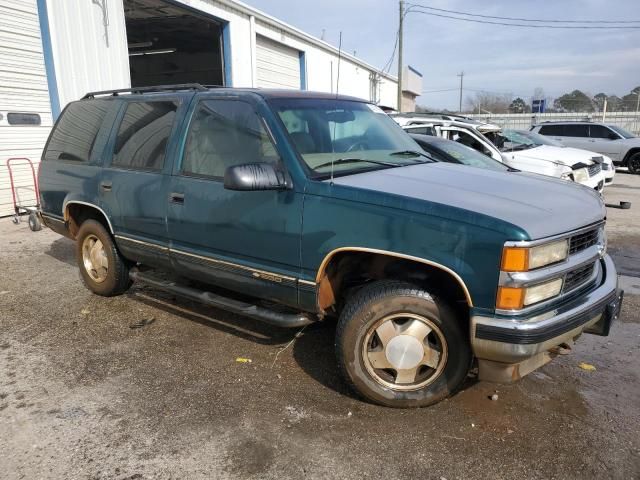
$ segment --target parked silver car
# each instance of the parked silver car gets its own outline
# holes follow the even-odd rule
[[[631,173],[640,173],[640,138],[620,127],[611,124],[587,122],[566,121],[564,122],[545,122],[531,127],[531,131],[550,137],[566,146],[588,150],[609,156],[617,166],[627,166]]]

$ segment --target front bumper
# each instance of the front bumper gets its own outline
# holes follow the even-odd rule
[[[619,312],[622,295],[618,288],[618,280],[614,262],[606,255],[600,260],[602,274],[599,278],[599,286],[564,305],[545,312],[523,317],[487,316],[472,316],[471,341],[475,356],[480,359],[507,364],[516,364],[548,351],[554,347],[566,342],[570,342],[586,330],[598,331],[599,322],[611,322]],[[608,333],[608,325],[600,331]]]

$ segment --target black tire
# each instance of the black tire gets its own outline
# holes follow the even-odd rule
[[[40,220],[38,216],[35,212],[33,212],[29,214],[29,216],[28,221],[30,229],[35,232],[40,230],[42,229],[42,225]]]
[[[102,224],[95,220],[90,219],[83,222],[80,227],[76,239],[76,257],[80,272],[80,275],[86,287],[94,293],[103,296],[115,296],[124,293],[130,286],[132,282],[129,277],[129,265],[125,259],[119,253],[111,236]],[[83,258],[83,246],[85,242],[89,237],[98,239],[102,244],[108,264],[103,281],[96,281],[85,265]]]
[[[640,174],[640,152],[637,152],[630,157],[627,162],[628,170],[631,173],[636,174]]]
[[[459,318],[447,304],[422,289],[408,283],[396,281],[380,281],[365,286],[348,300],[338,322],[336,333],[336,351],[338,363],[342,374],[350,386],[368,400],[385,406],[403,408],[428,406],[439,402],[457,391],[464,381],[471,366],[472,356],[468,338]],[[444,340],[446,347],[444,359],[433,371],[430,383],[421,386],[417,384],[414,390],[398,390],[382,384],[379,376],[371,373],[371,363],[367,360],[369,366],[365,365],[365,346],[372,337],[368,333],[384,319],[403,314],[415,315],[424,318],[439,330],[439,338]]]

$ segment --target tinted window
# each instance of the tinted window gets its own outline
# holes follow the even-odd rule
[[[117,135],[112,165],[128,168],[158,170],[163,168],[166,148],[175,117],[178,104],[173,101],[156,101],[152,102],[132,102],[128,103]]]
[[[236,165],[263,162],[275,164],[280,160],[261,120],[251,105],[242,101],[228,100],[206,100],[199,103],[192,119],[187,141],[182,168],[183,173],[210,177],[223,178],[226,168]]]
[[[96,136],[103,120],[110,106],[110,102],[103,100],[84,100],[72,103],[67,106],[58,121],[50,137],[43,156],[43,160],[61,160],[85,162],[89,161]]]
[[[425,126],[421,127],[415,127],[407,128],[406,130],[408,133],[425,135],[434,136],[436,135],[433,127],[429,126]]]
[[[571,137],[588,137],[588,125],[574,124],[568,124],[564,126],[564,136]]]
[[[559,136],[563,136],[564,131],[563,130],[563,125],[545,125],[540,128],[539,133],[542,135]]]
[[[41,125],[41,118],[39,114],[33,113],[23,113],[9,112],[7,115],[7,120],[10,125]]]
[[[601,125],[590,125],[589,130],[589,134],[591,138],[610,139],[614,135],[619,138],[617,135],[608,128]]]

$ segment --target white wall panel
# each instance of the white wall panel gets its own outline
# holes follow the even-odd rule
[[[129,65],[123,4],[121,0],[106,0],[108,24],[106,28],[108,43],[106,38],[102,8],[88,0],[47,0],[48,16],[61,110],[69,102],[78,99],[89,91],[123,88],[130,87]]]
[[[35,163],[39,162],[42,151],[52,124],[51,111],[36,0],[5,0],[0,3],[0,201],[0,217],[14,213],[6,159],[13,157],[27,157]],[[14,168],[14,178],[19,199],[23,204],[36,204],[35,191],[31,174],[25,163],[21,162]],[[41,118],[41,125],[8,125],[7,114],[11,112],[38,113]]]

